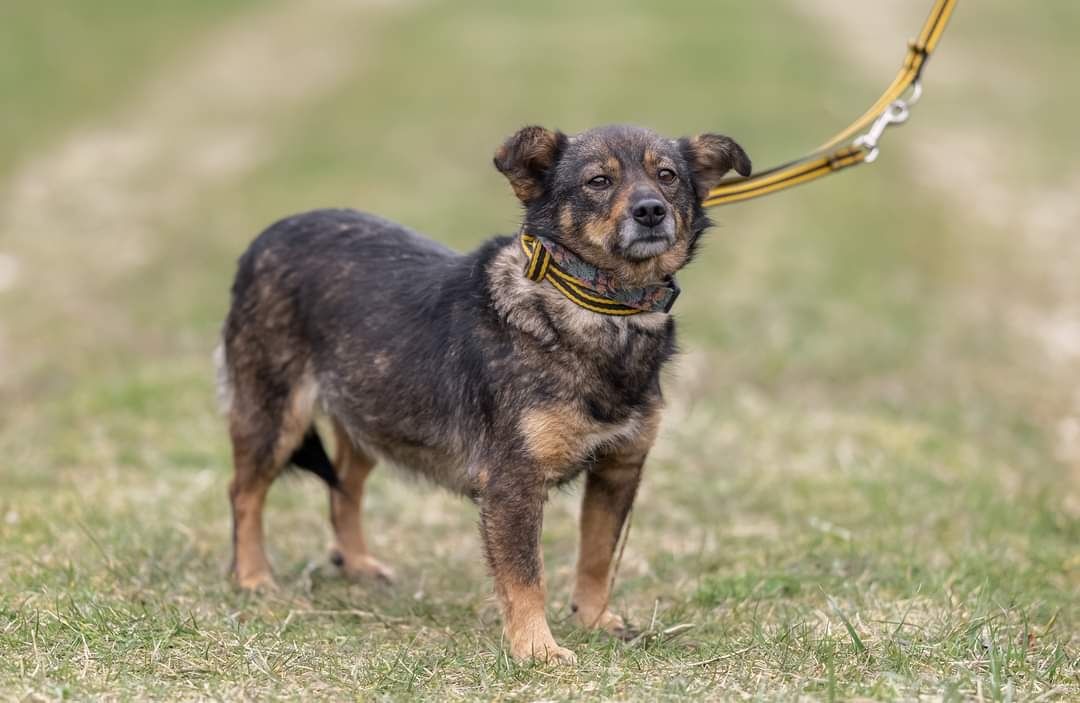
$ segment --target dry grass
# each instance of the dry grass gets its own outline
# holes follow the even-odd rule
[[[555,635],[580,656],[577,669],[519,666],[506,659],[470,506],[380,468],[368,498],[373,547],[400,575],[396,588],[343,582],[329,569],[325,491],[303,477],[281,482],[270,496],[270,542],[281,590],[256,599],[233,591],[226,582],[228,450],[214,404],[209,361],[235,256],[259,227],[286,211],[349,203],[407,222],[462,248],[515,223],[514,204],[487,160],[492,147],[519,123],[538,121],[573,129],[612,120],[643,122],[674,134],[718,127],[737,136],[763,165],[813,142],[870,97],[876,85],[787,8],[743,3],[516,7],[490,2],[393,6],[311,6],[297,22],[333,27],[330,79],[282,98],[271,80],[221,102],[230,110],[176,121],[153,106],[206,93],[206,84],[159,97],[221,56],[223,80],[241,80],[253,50],[234,55],[220,48],[263,27],[257,47],[298,40],[300,56],[320,56],[309,31],[291,32],[288,3],[146,10],[116,1],[107,22],[80,32],[33,5],[17,10],[8,27],[50,26],[75,57],[99,54],[125,71],[96,79],[93,107],[34,125],[30,152],[9,129],[0,146],[19,157],[0,161],[4,290],[0,290],[0,653],[0,690],[7,699],[290,698],[577,700],[788,699],[1070,700],[1080,696],[1080,355],[1069,352],[1068,313],[1079,302],[1065,271],[1080,261],[1080,247],[1054,234],[1070,210],[1017,197],[1056,180],[1029,167],[1080,145],[1040,111],[1080,102],[1076,88],[1061,84],[1053,95],[1019,85],[1028,103],[1018,115],[1007,91],[964,82],[928,95],[911,127],[890,137],[889,150],[874,169],[719,213],[706,253],[684,277],[679,313],[685,353],[667,383],[670,407],[637,509],[615,596],[617,609],[648,633],[630,646],[582,633],[567,619],[577,491],[552,496],[544,536]],[[1061,4],[1034,15],[989,1],[983,16],[961,10],[930,78],[980,62],[1006,26],[1025,41],[1013,64],[1037,71],[1066,63],[1072,39],[1055,28],[1078,18]],[[81,136],[131,132],[151,143],[153,159],[129,174],[108,150],[79,152]],[[182,145],[219,144],[223,133],[257,134],[239,168],[215,169]],[[1011,168],[981,169],[940,156],[959,143],[993,155],[1002,134],[1012,135]],[[0,74],[22,131],[39,104],[40,87]],[[57,94],[77,107],[83,62],[53,62]],[[8,46],[30,70],[44,66],[32,37]],[[984,187],[1015,199],[990,211],[971,198]],[[27,179],[62,192],[26,204]],[[663,100],[640,101],[634,85],[663,83]],[[898,55],[907,26],[880,40]],[[112,209],[86,227],[103,191]],[[82,171],[55,174],[72,152]],[[920,146],[923,133],[936,135],[937,151]]]

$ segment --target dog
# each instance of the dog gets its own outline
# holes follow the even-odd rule
[[[236,470],[229,489],[233,520],[232,577],[241,588],[256,589],[274,584],[263,544],[262,511],[270,484],[290,464],[313,472],[329,484],[334,545],[330,558],[347,575],[392,579],[392,572],[367,548],[360,513],[365,481],[377,460],[384,460],[470,498],[479,508],[481,538],[503,619],[505,639],[513,658],[573,663],[576,656],[553,639],[545,614],[546,593],[540,538],[548,490],[585,476],[572,611],[580,625],[627,637],[632,630],[608,607],[614,555],[661,418],[660,371],[677,349],[671,306],[679,292],[674,275],[691,260],[709,223],[701,202],[730,170],[749,176],[752,162],[735,140],[714,133],[672,140],[640,127],[608,126],[573,136],[531,125],[511,136],[496,152],[494,162],[525,209],[519,234],[494,238],[463,255],[393,222],[351,210],[318,210],[283,219],[262,232],[240,258],[224,328],[219,372]],[[318,411],[336,436],[332,462],[313,424]]]

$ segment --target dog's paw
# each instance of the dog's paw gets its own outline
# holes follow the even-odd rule
[[[572,666],[577,664],[577,659],[575,653],[570,649],[556,645],[553,650],[545,650],[545,655],[542,657],[535,657],[539,660],[549,663]]]
[[[261,571],[242,574],[232,572],[232,581],[238,588],[251,593],[265,593],[277,590],[277,585],[269,571]]]
[[[514,659],[520,662],[532,661],[560,665],[576,665],[577,661],[576,655],[572,650],[558,645],[553,640],[548,644],[533,644],[526,648],[512,652]]]
[[[396,577],[392,569],[370,555],[360,555],[355,557],[347,558],[338,550],[332,550],[330,560],[337,567],[345,577],[354,580],[363,580],[374,579],[385,584],[393,584]]]
[[[601,612],[589,614],[582,610],[577,610],[577,619],[580,625],[585,628],[602,630],[621,640],[628,641],[640,634],[638,630],[626,624],[623,618],[607,609]]]
[[[564,665],[574,665],[577,661],[575,653],[564,647],[559,646],[549,632],[536,632],[530,637],[521,638],[511,644],[511,653],[515,660],[520,662],[533,661]]]

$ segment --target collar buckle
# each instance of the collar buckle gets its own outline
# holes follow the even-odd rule
[[[668,279],[668,284],[671,291],[671,294],[666,303],[663,309],[663,313],[669,313],[682,292],[680,288],[673,277]]]

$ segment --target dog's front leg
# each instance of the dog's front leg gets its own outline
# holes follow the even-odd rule
[[[603,457],[590,470],[587,475],[580,520],[580,540],[576,580],[572,601],[572,606],[579,624],[590,629],[601,629],[626,640],[637,634],[628,628],[621,617],[611,612],[609,608],[613,556],[635,498],[645,458],[655,436],[655,421],[635,444]]]
[[[546,594],[540,538],[542,529],[545,490],[541,477],[531,480],[508,471],[490,480],[482,496],[480,526],[486,555],[494,578],[496,594],[503,614],[505,634],[513,657],[518,660],[535,659],[575,664],[575,654],[555,642],[545,615]]]

